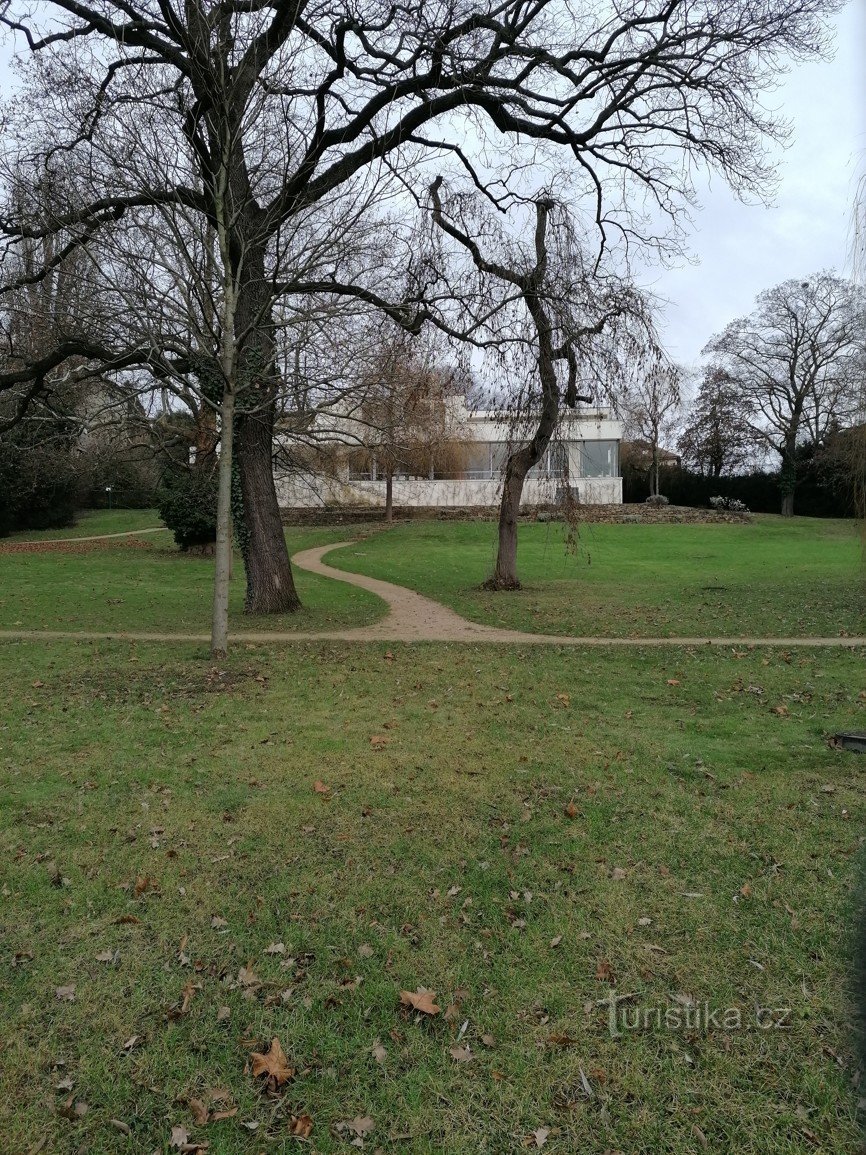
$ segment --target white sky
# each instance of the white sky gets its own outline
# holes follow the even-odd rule
[[[676,269],[657,271],[647,279],[656,293],[669,301],[661,329],[670,355],[685,365],[698,361],[703,345],[729,321],[750,311],[756,294],[790,277],[804,277],[827,267],[847,272],[850,218],[858,164],[866,163],[866,0],[855,0],[836,18],[836,52],[832,62],[813,62],[794,67],[771,101],[794,126],[790,146],[779,155],[780,183],[772,206],[740,204],[720,179],[702,195],[702,211],[696,215],[691,247],[697,263]]]

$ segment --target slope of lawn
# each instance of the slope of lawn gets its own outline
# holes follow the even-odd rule
[[[163,522],[155,509],[102,509],[80,511],[76,514],[75,525],[68,527],[44,531],[27,530],[14,533],[4,538],[0,538],[0,547],[8,543],[19,543],[25,541],[36,541],[65,539],[135,531],[160,527]],[[168,534],[166,540],[170,540],[172,535]]]
[[[296,1151],[295,1134],[324,1155],[357,1149],[420,1153],[570,1153],[782,1155],[854,1151],[858,1135],[848,989],[852,887],[866,819],[866,760],[826,745],[835,727],[866,727],[865,655],[773,650],[616,652],[437,646],[246,646],[216,670],[191,646],[0,643],[0,1147],[5,1152],[167,1152],[201,1140],[211,1155]],[[276,1075],[295,1074],[268,1092],[256,1060],[276,1037],[287,1058]],[[400,1007],[400,991],[435,990],[433,1016]],[[729,1016],[706,1027],[693,1016],[703,1005]],[[626,1022],[608,1023],[611,995]]]
[[[529,631],[584,636],[829,636],[866,634],[863,546],[855,522],[757,515],[752,522],[740,524],[588,524],[580,527],[576,549],[570,548],[565,525],[529,523],[519,527],[518,571],[525,588],[515,593],[489,593],[479,587],[493,569],[497,527],[491,522],[404,522],[357,545],[327,555],[327,564],[400,583],[443,602],[473,621]]]
[[[108,542],[47,546],[44,552],[20,551],[23,536],[30,542],[71,535],[69,531],[0,538],[0,629],[147,630],[163,632],[208,631],[212,598],[213,560],[184,555],[175,547],[171,534],[151,534]],[[231,612],[234,628],[253,630],[309,630],[359,626],[378,620],[387,611],[383,602],[366,591],[300,571],[294,573],[303,608],[298,614],[261,617],[243,614],[244,582],[242,563],[238,554],[231,593]],[[120,531],[159,525],[157,514],[142,517],[137,511],[102,511],[81,519],[75,530],[80,536]],[[344,540],[355,531],[339,527],[335,529],[293,529],[286,531],[291,552],[332,541]]]

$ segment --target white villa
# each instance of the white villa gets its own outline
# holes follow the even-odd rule
[[[455,399],[454,427],[460,446],[460,468],[443,474],[432,467],[425,476],[412,475],[405,469],[396,471],[393,480],[393,507],[490,507],[499,504],[501,480],[509,450],[522,440],[505,414],[468,410],[462,400]],[[567,410],[561,417],[558,435],[543,459],[529,474],[524,485],[523,504],[530,507],[560,502],[566,486],[582,504],[622,504],[619,451],[623,425],[606,410]],[[370,451],[365,460],[352,462],[351,456],[328,470],[276,471],[277,495],[282,508],[302,508],[358,506],[385,506],[386,482],[375,460],[375,436],[370,441],[368,429],[357,429],[351,418],[334,416],[330,427],[322,417],[318,420],[317,440],[324,450],[330,445],[362,444],[367,433]]]

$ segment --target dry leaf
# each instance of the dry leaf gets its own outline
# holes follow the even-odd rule
[[[675,678],[667,679],[667,685],[672,686],[676,686],[680,685],[680,680]]]
[[[217,1017],[217,1022],[224,1022],[229,1020],[231,1016],[231,1009],[227,1006],[222,1006],[218,1008],[216,1019]]]
[[[400,991],[400,1002],[404,1005],[409,1006],[419,1012],[431,1015],[435,1015],[439,1013],[441,1009],[434,1001],[436,993],[435,991],[424,991],[420,990],[416,993],[405,991]]]
[[[193,1116],[195,1123],[200,1126],[206,1124],[209,1118],[209,1112],[208,1108],[201,1100],[191,1097],[188,1101],[188,1105]]]
[[[576,817],[578,812],[575,804],[573,800],[571,800],[564,809],[564,813],[567,817],[572,819]]]
[[[550,944],[549,944],[551,948],[556,948],[561,944],[563,937],[562,935],[558,935],[551,939]]]
[[[379,1039],[377,1037],[371,1049],[371,1053],[376,1062],[381,1064],[385,1062],[387,1058],[387,1052]]]
[[[182,1125],[176,1125],[172,1127],[170,1143],[171,1147],[181,1150],[185,1148],[189,1140],[188,1130]]]
[[[789,716],[789,710],[787,706],[783,705],[778,705],[770,709],[770,712],[778,716]]]
[[[556,698],[562,705],[567,706],[570,704],[570,695],[567,693],[557,693]]]
[[[312,1132],[313,1126],[313,1121],[311,1117],[305,1113],[299,1116],[291,1116],[289,1124],[289,1133],[294,1136],[300,1138],[308,1138]]]
[[[326,795],[330,793],[330,787],[319,780],[316,780],[313,785],[314,792],[321,795]]]
[[[624,880],[627,876],[627,872],[624,868],[618,867],[614,867],[611,873],[612,880],[617,881]]]
[[[228,923],[226,919],[222,917],[214,915],[211,919],[211,928],[216,929],[222,929],[227,927]]]
[[[615,977],[612,965],[606,958],[599,961],[596,969],[595,978],[600,981],[604,981],[615,984]]]
[[[253,1077],[264,1076],[267,1080],[269,1085],[275,1088],[281,1086],[294,1076],[294,1069],[288,1065],[287,1059],[278,1038],[274,1037],[271,1042],[269,1050],[265,1053],[254,1052],[250,1055]]]
[[[284,943],[280,942],[270,944],[266,949],[264,953],[269,954],[285,954],[286,950]]]
[[[111,1126],[127,1137],[131,1134],[131,1129],[129,1125],[123,1121],[118,1119],[112,1118],[110,1121]]]
[[[55,995],[58,1000],[73,1002],[75,998],[75,983],[55,988]]]
[[[455,1061],[464,1063],[472,1060],[473,1056],[468,1046],[452,1046],[449,1050],[450,1055]]]

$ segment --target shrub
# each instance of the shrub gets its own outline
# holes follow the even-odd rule
[[[647,496],[644,503],[653,506],[660,507],[669,505],[669,498],[661,494]]]
[[[216,541],[217,479],[215,472],[194,472],[170,474],[164,479],[163,488],[157,493],[157,508],[167,527],[173,532],[176,543],[184,551],[211,545]]]
[[[16,427],[0,440],[0,537],[16,530],[64,528],[73,524],[79,495],[78,477],[73,456],[66,448],[28,444],[22,430]]]
[[[709,497],[709,504],[714,510],[746,513],[750,512],[747,505],[739,499],[720,495]]]

